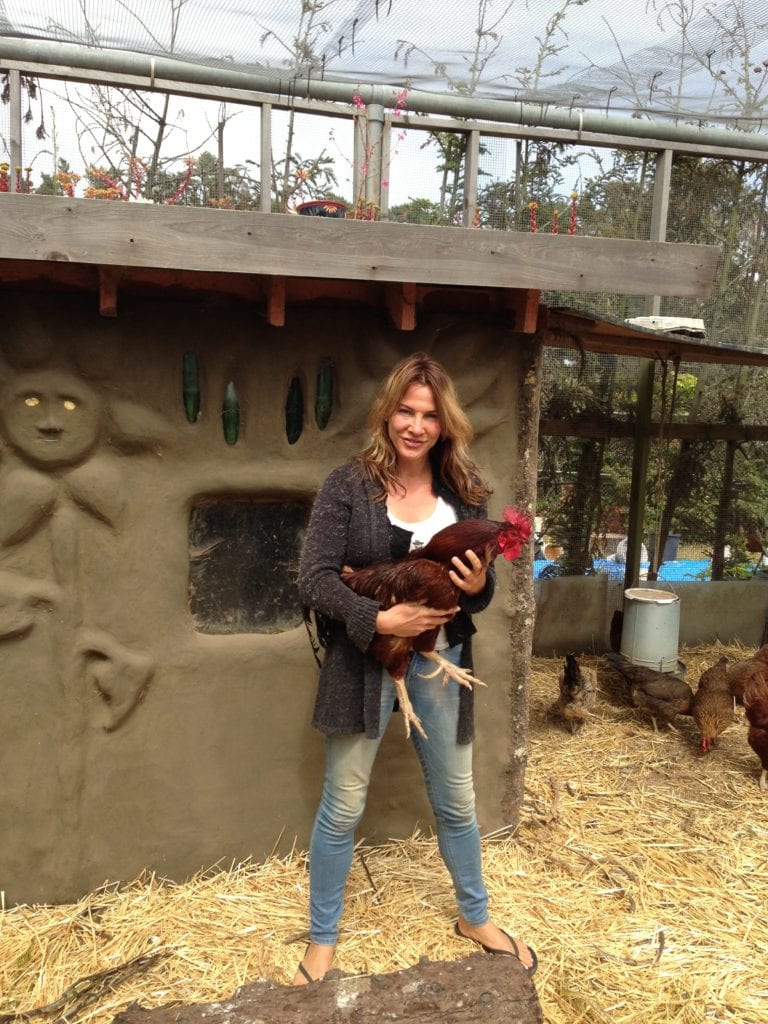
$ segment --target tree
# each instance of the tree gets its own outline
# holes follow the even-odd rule
[[[101,85],[73,86],[65,84],[63,97],[74,113],[82,165],[94,189],[105,192],[113,187],[118,195],[161,202],[170,201],[175,189],[168,190],[172,181],[181,181],[187,172],[186,160],[206,143],[221,136],[228,119],[224,107],[220,108],[218,122],[201,130],[204,137],[190,144],[184,124],[183,108],[174,103],[169,94],[137,89],[120,89]],[[141,11],[124,4],[124,13],[152,38],[161,52],[174,54],[188,0],[159,0],[166,8],[167,37],[161,39],[153,35],[149,24],[143,20]],[[81,28],[86,40],[93,46],[101,45],[98,29],[91,20],[87,0],[79,0]],[[67,36],[67,27],[54,21],[53,25],[63,39]],[[98,172],[103,172],[112,184],[99,183]]]

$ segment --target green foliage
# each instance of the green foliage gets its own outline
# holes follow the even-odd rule
[[[296,150],[287,157],[287,172],[281,188],[277,190],[278,207],[284,210],[293,204],[317,198],[340,198],[334,191],[337,187],[337,180],[334,168],[335,160],[323,150],[319,155],[313,158],[304,158]]]
[[[69,163],[65,159],[61,158],[57,162],[56,173],[48,175],[42,172],[40,184],[33,190],[35,194],[46,195],[62,195],[61,179],[72,174]]]
[[[728,537],[728,543],[729,553],[725,559],[723,578],[745,580],[753,577],[755,570],[755,565],[750,558],[746,546],[744,534],[736,533]]]
[[[549,231],[554,227],[557,210],[560,231],[565,231],[570,211],[571,199],[565,185],[565,171],[578,160],[573,151],[562,145],[542,141],[524,140],[521,145],[520,158],[514,179],[506,181],[494,181],[478,188],[478,203],[481,226],[504,230],[527,231],[531,229],[531,202],[537,203],[536,216],[538,230]]]
[[[416,224],[429,224],[436,225],[444,223],[440,206],[435,202],[422,198],[416,198],[390,208],[388,216],[390,221],[402,222]]]

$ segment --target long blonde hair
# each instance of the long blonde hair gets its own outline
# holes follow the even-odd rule
[[[460,405],[452,379],[441,364],[424,352],[416,352],[397,363],[384,382],[368,415],[368,425],[371,437],[370,443],[358,456],[365,474],[382,488],[377,498],[384,500],[388,492],[399,487],[396,454],[388,433],[388,420],[400,404],[405,393],[413,383],[431,387],[441,427],[440,439],[430,453],[433,468],[439,480],[469,505],[479,506],[484,504],[491,492],[469,455],[469,446],[474,435],[472,425]]]

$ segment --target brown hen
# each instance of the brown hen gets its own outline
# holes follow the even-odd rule
[[[745,711],[749,724],[747,737],[749,745],[757,755],[761,763],[761,772],[759,780],[759,786],[761,790],[768,790],[768,683],[757,681],[753,679],[746,685],[743,696]]]
[[[394,561],[380,562],[359,569],[343,568],[341,578],[355,592],[378,602],[383,609],[402,603],[414,603],[448,611],[457,605],[460,591],[449,577],[454,556],[464,559],[467,550],[471,550],[488,566],[500,552],[508,560],[516,559],[530,536],[531,524],[527,517],[510,506],[504,510],[504,521],[481,519],[463,520],[442,529],[425,545]],[[407,638],[375,633],[369,652],[383,664],[393,678],[401,710],[405,719],[406,735],[410,735],[411,725],[426,739],[426,733],[408,698],[404,680],[413,652],[417,651],[437,665],[434,676],[442,671],[444,682],[451,678],[461,686],[485,685],[467,670],[454,665],[433,650],[440,627],[436,627],[415,637]]]
[[[553,710],[568,723],[572,733],[578,732],[591,713],[590,709],[595,704],[597,696],[597,679],[595,670],[579,664],[574,654],[566,654],[565,663],[559,677],[559,696]]]
[[[604,656],[611,664],[629,683],[631,700],[635,707],[648,713],[652,720],[654,731],[658,731],[658,721],[670,725],[675,716],[690,714],[693,697],[693,692],[688,684],[677,677],[635,664],[624,656],[613,652],[608,652]]]
[[[693,701],[691,712],[700,735],[700,749],[707,754],[720,735],[734,720],[733,698],[728,677],[727,660],[723,656],[720,660],[702,673]]]
[[[768,643],[759,648],[754,656],[731,663],[728,669],[728,681],[732,695],[739,703],[743,702],[744,691],[748,684],[755,683],[759,686],[768,679]]]
[[[723,655],[716,663],[703,671],[699,679],[698,689],[730,689],[728,678],[728,659]]]

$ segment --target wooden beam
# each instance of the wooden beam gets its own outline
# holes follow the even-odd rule
[[[107,266],[99,266],[98,270],[99,282],[99,314],[106,317],[117,317],[117,302],[118,288],[122,275],[120,268]]]
[[[267,301],[267,321],[271,326],[278,327],[283,327],[285,323],[286,291],[286,282],[284,277],[280,276],[270,277],[268,286]]]
[[[189,208],[43,196],[0,194],[0,258],[9,258],[286,276],[298,276],[502,288],[544,289],[694,296],[708,296],[713,286],[718,249],[712,246],[457,228]]]
[[[743,346],[714,344],[704,339],[644,328],[637,325],[604,319],[575,311],[541,307],[544,311],[542,330],[542,341],[545,346],[669,361],[679,360],[726,365],[743,365],[768,366],[768,352]]]
[[[386,289],[386,302],[389,313],[396,328],[403,331],[414,330],[416,325],[416,286],[411,283],[389,284]]]
[[[634,422],[611,420],[581,420],[541,419],[539,423],[539,434],[547,436],[591,438],[599,439],[604,438],[630,438],[635,436],[636,427]]]
[[[540,291],[536,289],[513,289],[504,293],[504,302],[505,308],[512,311],[514,316],[514,330],[519,333],[531,334],[535,333],[537,329],[539,310]]]
[[[712,423],[674,423],[664,426],[664,435],[672,438],[705,441],[768,441],[768,425]],[[612,420],[564,420],[542,419],[539,424],[539,435],[551,436],[575,437],[601,439],[608,438],[633,438],[637,432],[635,422]],[[648,436],[652,438],[659,435],[661,428],[659,422],[653,422],[649,425]]]
[[[4,288],[29,287],[38,288],[46,286],[51,289],[71,290],[76,289],[94,292],[98,290],[98,268],[83,264],[22,260],[2,259],[0,263],[0,285]]]

